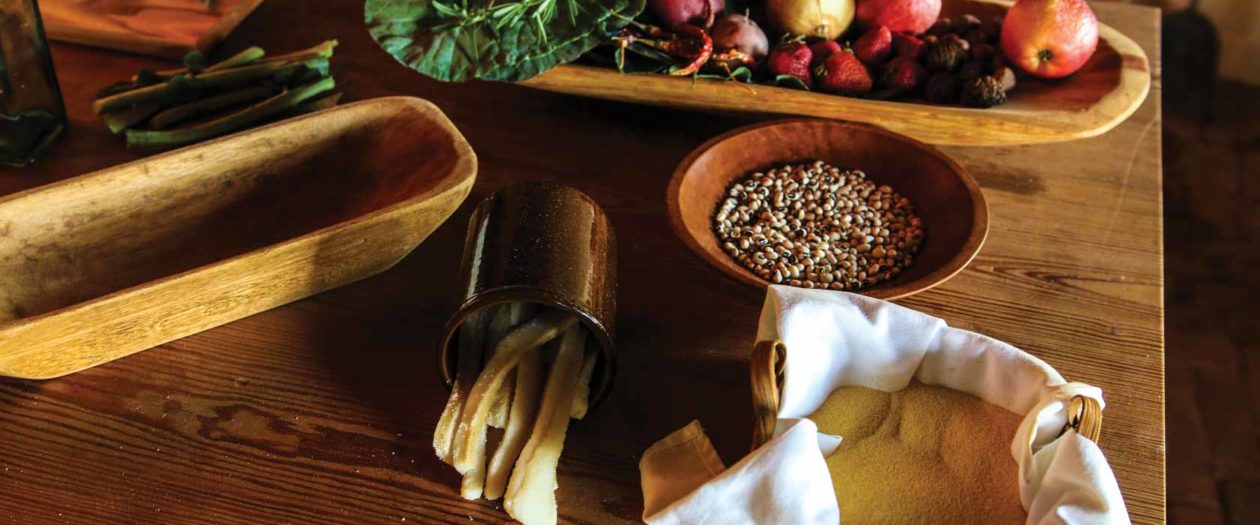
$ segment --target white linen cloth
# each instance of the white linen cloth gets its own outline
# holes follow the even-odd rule
[[[844,386],[862,386],[889,392],[905,389],[913,378],[970,394],[1024,416],[1009,449],[1018,466],[1020,495],[1030,524],[1126,524],[1130,521],[1115,478],[1098,445],[1066,427],[1068,401],[1078,394],[1102,401],[1101,389],[1084,384],[1066,382],[1052,367],[1034,356],[992,338],[947,326],[943,320],[880,300],[842,292],[770,286],[761,317],[757,340],[782,340],[787,349],[776,436],[727,470],[696,421],[650,447],[639,462],[645,505],[643,520],[650,524],[836,524],[844,513],[838,506],[824,458],[840,441],[820,433],[808,416],[818,409],[834,389]]]

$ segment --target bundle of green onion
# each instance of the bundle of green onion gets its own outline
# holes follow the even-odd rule
[[[201,53],[195,51],[186,57],[184,68],[167,71],[142,71],[131,79],[105,88],[93,103],[92,109],[114,134],[125,132],[128,147],[166,148],[190,144],[243,129],[267,120],[334,106],[341,95],[334,92],[335,82],[330,75],[329,62],[337,42],[331,39],[307,50],[270,57],[259,47],[251,47],[214,65],[207,65]]]

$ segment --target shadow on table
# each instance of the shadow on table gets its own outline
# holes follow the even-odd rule
[[[403,470],[457,490],[459,477],[453,470],[438,461],[432,452],[432,433],[447,393],[437,372],[436,346],[456,292],[455,282],[465,230],[475,199],[471,198],[410,254],[389,270],[349,286],[334,290],[296,305],[310,312],[308,346],[310,360],[324,368],[366,412],[355,417],[380,424],[379,435],[393,443],[390,455],[404,457]],[[379,446],[373,453],[382,454]]]

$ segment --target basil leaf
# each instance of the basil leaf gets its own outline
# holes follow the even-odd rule
[[[458,82],[474,79],[517,81],[533,77],[561,64],[571,62],[606,39],[644,9],[644,0],[511,0],[495,2],[488,0],[367,0],[365,7],[366,23],[372,36],[382,48],[403,64],[437,80]]]

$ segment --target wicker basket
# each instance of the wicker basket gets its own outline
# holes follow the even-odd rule
[[[754,424],[751,448],[755,450],[773,437],[780,404],[780,394],[784,379],[784,366],[788,349],[780,340],[756,342],[750,360],[750,369]],[[1063,431],[1071,428],[1092,441],[1098,443],[1102,421],[1102,408],[1096,399],[1078,395],[1071,399],[1067,424]]]

